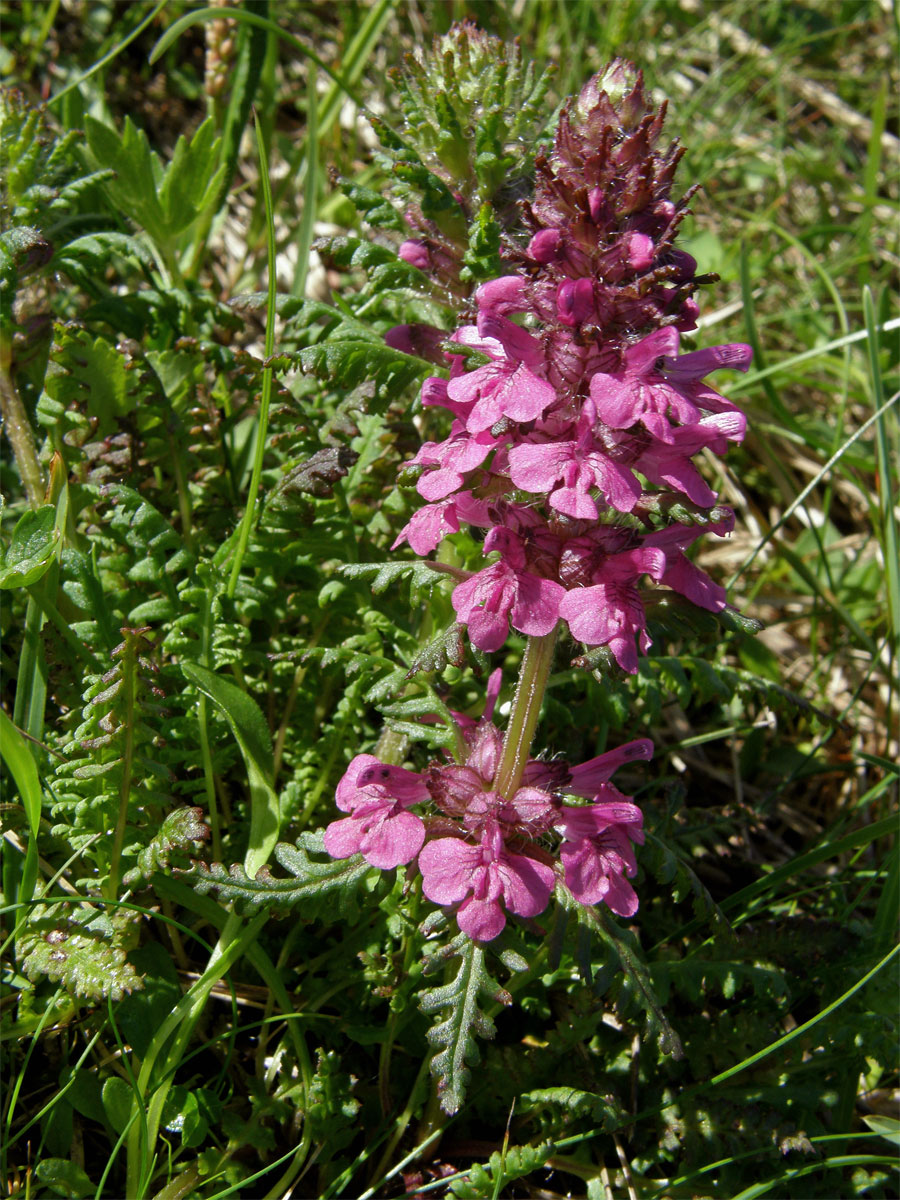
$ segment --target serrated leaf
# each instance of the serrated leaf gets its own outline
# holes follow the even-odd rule
[[[331,916],[346,915],[352,910],[355,890],[375,870],[359,855],[343,860],[316,861],[309,852],[324,852],[321,835],[306,835],[295,845],[280,843],[274,849],[274,858],[291,876],[273,877],[268,867],[261,867],[252,880],[239,864],[227,869],[220,863],[207,864],[197,863],[188,871],[179,872],[201,895],[217,892],[221,901],[235,904],[239,912],[251,914],[268,908],[277,916],[299,907],[307,919],[321,912]]]
[[[50,906],[36,905],[21,932],[17,950],[21,957],[22,970],[32,981],[44,976],[53,982],[60,982],[72,994],[93,999],[110,998],[118,1001],[125,994],[141,988],[142,980],[126,957],[132,930],[128,918],[117,918],[115,922],[90,905],[59,904]]]
[[[401,578],[409,578],[414,588],[432,589],[438,581],[440,573],[421,561],[407,561],[403,562],[344,564],[339,568],[342,576],[353,579],[364,579],[371,577],[371,591],[375,594],[380,594]]]
[[[441,1107],[449,1116],[455,1114],[463,1104],[472,1068],[480,1058],[475,1036],[491,1039],[495,1033],[494,1023],[479,1007],[478,1001],[482,993],[494,1001],[500,991],[499,986],[491,977],[484,966],[485,948],[462,934],[452,942],[452,950],[460,959],[456,977],[447,984],[419,993],[419,1008],[429,1015],[449,1008],[449,1014],[429,1030],[427,1035],[429,1043],[440,1048],[431,1060],[431,1072],[436,1078]]]
[[[196,220],[215,198],[224,176],[224,165],[218,165],[221,140],[216,138],[213,118],[207,118],[189,141],[182,135],[178,140],[172,160],[166,168],[152,150],[145,133],[126,116],[121,136],[101,122],[89,116],[85,120],[85,132],[90,150],[100,165],[115,170],[116,178],[105,184],[114,204],[145,229],[160,246],[164,246]]]
[[[203,821],[203,811],[200,807],[190,808],[185,807],[171,813],[166,817],[160,830],[149,844],[138,852],[137,865],[124,875],[123,882],[127,887],[134,887],[140,882],[148,879],[157,870],[168,866],[171,853],[195,847],[210,838],[210,831]]]

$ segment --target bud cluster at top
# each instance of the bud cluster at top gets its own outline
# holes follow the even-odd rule
[[[428,503],[415,513],[398,538],[424,557],[464,524],[486,530],[483,553],[498,555],[487,567],[458,583],[451,599],[475,646],[490,653],[505,644],[510,624],[523,634],[544,636],[563,620],[574,638],[590,646],[606,646],[622,668],[633,673],[650,642],[640,584],[646,576],[714,612],[725,607],[725,592],[694,565],[684,553],[705,529],[724,536],[734,523],[692,461],[703,450],[719,455],[745,435],[745,416],[705,381],[721,366],[747,370],[752,352],[746,345],[726,345],[680,354],[680,334],[696,327],[696,261],[673,245],[688,199],[671,200],[672,179],[682,151],[675,145],[657,149],[666,108],[650,106],[639,71],[618,60],[563,107],[551,153],[537,157],[534,195],[521,206],[528,242],[507,239],[502,252],[509,271],[478,286],[470,319],[449,336],[460,352],[446,354],[450,376],[426,379],[421,402],[446,409],[453,415],[448,437],[423,445],[410,464],[418,469],[417,491]],[[432,236],[405,242],[400,254],[426,272],[452,270],[451,251]],[[396,329],[389,340],[402,346],[405,333]]]

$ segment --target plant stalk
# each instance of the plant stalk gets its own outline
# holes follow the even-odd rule
[[[41,506],[45,492],[45,481],[38,457],[31,425],[12,376],[11,347],[3,337],[0,341],[0,416],[12,449],[29,505],[35,510]]]
[[[552,666],[558,633],[558,626],[550,633],[541,637],[529,637],[523,659],[503,747],[501,759],[493,789],[506,798],[512,797],[520,785],[535,733],[545,690]]]

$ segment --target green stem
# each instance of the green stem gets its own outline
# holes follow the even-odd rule
[[[32,429],[25,408],[12,377],[11,350],[5,338],[0,341],[0,411],[5,431],[10,443],[29,505],[35,510],[42,505],[45,492],[45,481],[38,457]]]
[[[262,391],[253,466],[246,508],[238,533],[238,542],[227,587],[227,597],[233,598],[248,543],[255,512],[261,477],[266,441],[273,377],[272,367],[266,367],[263,371]],[[265,341],[265,355],[267,359],[273,354],[276,313],[276,245],[267,155],[258,119],[255,118],[261,182],[267,218],[268,248],[268,288]]]
[[[552,666],[557,636],[557,627],[550,633],[541,637],[529,637],[524,655],[506,734],[500,763],[494,783],[494,789],[501,795],[508,798],[518,789],[529,755],[539,717],[547,682]]]
[[[126,630],[123,670],[123,683],[126,697],[125,720],[125,738],[122,759],[123,765],[118,812],[108,878],[103,890],[106,898],[114,901],[117,897],[121,859],[127,825],[134,757],[134,721],[137,679],[138,635]]]

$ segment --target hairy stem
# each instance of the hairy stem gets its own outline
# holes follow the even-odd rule
[[[547,681],[551,670],[557,637],[557,627],[552,632],[541,637],[529,637],[524,655],[506,734],[500,763],[494,783],[494,789],[504,797],[511,797],[519,787],[524,769],[527,763],[539,716]]]
[[[45,481],[38,457],[31,425],[11,373],[11,353],[6,338],[0,340],[0,413],[6,434],[9,440],[28,501],[32,508],[37,509],[42,504],[45,491]]]

